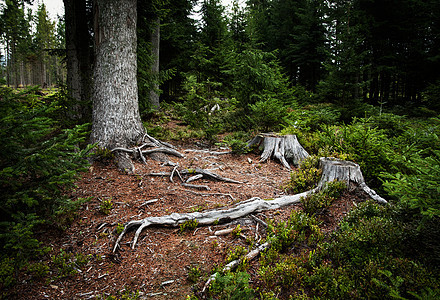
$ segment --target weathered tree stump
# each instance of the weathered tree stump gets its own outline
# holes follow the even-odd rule
[[[325,184],[334,180],[345,181],[348,185],[352,184],[356,184],[374,200],[378,202],[384,204],[388,202],[385,199],[379,196],[375,191],[368,187],[365,181],[359,165],[353,162],[330,157],[331,158],[326,158],[322,157],[320,160],[320,166],[322,170],[322,175],[319,183],[318,184],[318,189],[324,188]]]
[[[254,137],[247,145],[249,148],[256,147],[263,151],[261,157],[260,162],[264,162],[273,157],[279,160],[282,164],[286,168],[290,169],[289,160],[295,165],[299,165],[300,162],[309,156],[307,152],[301,145],[298,141],[296,135],[289,135],[281,136],[273,134],[267,133],[263,133]]]
[[[333,158],[321,158],[320,162],[320,166],[323,170],[321,179],[317,187],[299,194],[283,196],[272,200],[266,200],[256,197],[241,202],[230,208],[218,210],[210,210],[202,212],[184,213],[175,213],[159,217],[148,217],[144,219],[131,221],[126,224],[123,231],[118,238],[112,251],[115,252],[121,240],[127,231],[133,228],[137,228],[132,246],[134,248],[142,230],[150,226],[165,226],[178,227],[179,225],[188,221],[197,220],[198,224],[202,225],[206,225],[229,222],[235,219],[241,218],[251,214],[279,208],[300,202],[301,198],[324,188],[327,182],[336,180],[345,181],[349,184],[357,184],[371,197],[380,203],[387,203],[387,201],[378,195],[366,185],[361,171],[359,165],[349,161],[344,161]]]

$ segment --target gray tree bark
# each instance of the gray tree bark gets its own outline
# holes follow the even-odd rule
[[[153,88],[149,94],[151,104],[154,109],[159,110],[160,108],[160,102],[158,90],[159,90],[158,78],[159,74],[159,66],[160,44],[160,17],[158,16],[154,22],[154,28],[151,37],[151,41],[152,47],[151,52],[153,60],[151,70],[154,80]]]
[[[145,132],[139,113],[138,100],[138,92],[136,76],[137,69],[136,50],[136,42],[137,4],[136,0],[95,0],[94,15],[95,58],[94,75],[93,108],[91,142],[97,143],[99,147],[111,149],[117,147],[127,147],[140,141]]]

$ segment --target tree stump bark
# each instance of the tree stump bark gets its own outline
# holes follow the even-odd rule
[[[262,133],[253,138],[247,145],[249,148],[256,147],[263,151],[261,157],[260,162],[264,162],[273,157],[279,160],[284,167],[290,169],[289,161],[295,165],[299,165],[301,161],[308,157],[309,155],[305,149],[301,145],[298,141],[296,135],[291,135],[279,136],[274,134]]]
[[[325,188],[325,184],[334,180],[345,181],[348,185],[352,184],[356,184],[374,200],[380,203],[385,204],[388,202],[385,199],[379,196],[375,191],[368,187],[365,181],[359,165],[353,162],[330,157],[329,158],[321,157],[320,160],[320,166],[322,170],[322,175],[319,183],[318,184],[318,189]]]

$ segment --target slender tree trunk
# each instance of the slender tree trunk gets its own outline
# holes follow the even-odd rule
[[[154,80],[153,88],[150,92],[150,102],[153,108],[157,110],[160,109],[159,95],[158,92],[159,86],[158,82],[159,70],[159,66],[160,44],[160,19],[161,18],[157,17],[154,24],[154,28],[151,36],[152,52],[152,56],[153,60],[151,70]]]
[[[94,15],[95,56],[94,75],[93,109],[91,142],[105,148],[112,148],[118,146],[129,146],[139,141],[143,137],[145,130],[140,118],[138,103],[136,46],[136,28],[137,4],[136,0],[95,0]]]
[[[92,44],[91,37],[87,24],[86,5],[86,0],[64,0],[65,12],[66,36],[67,74],[67,85],[69,96],[76,100],[76,104],[72,108],[73,119],[90,119],[91,111],[89,104],[92,96],[92,64],[91,60],[92,52],[91,48]]]

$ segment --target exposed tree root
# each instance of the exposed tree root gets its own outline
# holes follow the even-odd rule
[[[291,161],[294,165],[298,165],[301,161],[308,157],[309,155],[305,149],[301,146],[297,139],[295,135],[290,135],[280,136],[273,134],[262,133],[253,138],[247,145],[249,148],[256,147],[263,151],[261,157],[260,162],[264,162],[273,157],[279,160],[282,164],[286,168],[290,169],[289,161]]]
[[[228,222],[235,219],[241,218],[254,213],[275,209],[300,202],[301,198],[317,191],[325,187],[325,183],[334,180],[343,180],[350,184],[357,184],[375,200],[381,203],[387,203],[386,200],[379,196],[365,184],[359,165],[352,162],[331,158],[321,158],[320,165],[323,170],[321,179],[317,187],[308,191],[302,193],[280,197],[272,200],[265,200],[255,197],[239,203],[232,207],[227,209],[217,210],[210,210],[202,212],[184,213],[176,213],[159,217],[150,217],[140,220],[131,221],[126,224],[123,231],[119,236],[112,251],[115,252],[121,240],[127,231],[133,228],[137,228],[132,246],[134,248],[143,229],[150,226],[165,226],[178,227],[179,225],[188,221],[197,220],[199,225],[207,225]]]
[[[187,183],[204,177],[205,178],[231,183],[239,184],[243,184],[244,183],[236,180],[221,176],[217,174],[207,170],[199,168],[194,168],[196,169],[184,169],[178,172],[182,175],[194,174],[192,175],[195,175],[187,179]],[[147,175],[151,176],[171,176],[172,172],[161,172],[157,173],[151,173]],[[202,175],[203,176],[198,176],[198,175]]]
[[[150,217],[140,220],[134,220],[127,223],[123,231],[118,238],[115,244],[113,251],[116,251],[120,241],[128,230],[134,227],[139,227],[136,231],[132,246],[134,248],[143,229],[150,226],[164,226],[177,227],[181,224],[193,220],[197,220],[198,224],[203,225],[207,225],[230,222],[232,220],[246,216],[250,214],[264,211],[272,209],[277,209],[284,206],[299,202],[301,198],[306,196],[310,193],[314,192],[317,189],[313,189],[299,194],[289,196],[285,196],[271,200],[265,200],[255,197],[242,202],[228,209],[220,210],[214,210],[201,212],[185,213],[172,213],[174,214],[158,217]]]

